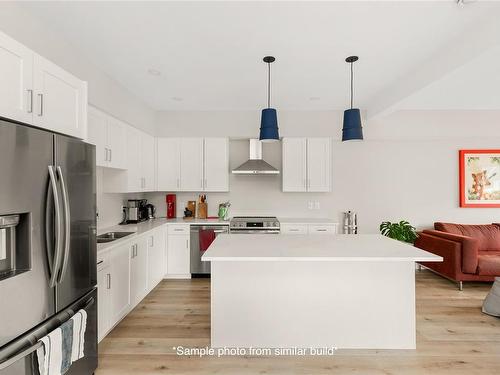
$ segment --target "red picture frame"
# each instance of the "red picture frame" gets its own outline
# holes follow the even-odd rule
[[[484,149],[480,150],[475,149],[471,150],[459,150],[459,175],[460,197],[460,207],[467,208],[500,208],[500,202],[490,203],[486,200],[478,200],[479,203],[471,203],[469,199],[467,199],[467,194],[469,194],[466,184],[466,174],[468,174],[466,163],[465,161],[468,155],[473,154],[477,155],[490,154],[494,157],[500,157],[500,149]]]

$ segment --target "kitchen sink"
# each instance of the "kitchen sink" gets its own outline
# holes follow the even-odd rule
[[[136,232],[108,232],[101,235],[97,236],[97,243],[106,243],[114,241],[114,240],[122,238],[130,235]]]

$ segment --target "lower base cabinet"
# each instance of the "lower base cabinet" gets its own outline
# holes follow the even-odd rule
[[[190,236],[188,231],[188,234],[169,234],[167,241],[167,277],[190,277]]]
[[[102,340],[112,327],[126,315],[130,307],[130,267],[128,245],[113,249],[110,253],[98,257],[97,271],[98,303],[98,341]]]
[[[111,291],[111,315],[112,322],[116,322],[122,319],[128,312],[130,305],[130,267],[129,246],[122,246],[113,251],[110,258],[110,266],[109,287]]]
[[[130,260],[131,264],[130,271],[130,297],[132,305],[134,306],[144,298],[148,291],[147,275],[148,267],[148,250],[146,246],[146,241],[144,237],[140,237],[130,245]]]
[[[98,308],[98,341],[101,341],[106,333],[108,332],[111,327],[110,307],[111,297],[109,279],[110,281],[110,269],[109,264],[104,264],[104,260],[100,260],[98,264],[97,276],[97,280]]]
[[[160,283],[166,274],[165,258],[167,254],[166,245],[167,228],[163,226],[148,232],[109,250],[103,254],[98,254],[97,272],[98,276],[98,341],[102,340],[111,329],[136,306],[153,289]],[[178,249],[173,253],[182,255],[181,259],[172,258],[177,265],[174,270],[182,273],[181,277],[189,273],[189,234],[182,234],[186,231],[184,227],[181,234],[172,236],[173,240],[172,249]],[[189,225],[186,232],[189,233]]]
[[[165,273],[165,230],[162,228],[158,228],[151,233],[147,235],[148,271],[148,290],[151,290],[159,284],[163,278]]]

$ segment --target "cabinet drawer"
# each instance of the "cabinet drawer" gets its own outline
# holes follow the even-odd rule
[[[168,234],[189,234],[190,232],[190,226],[188,225],[183,224],[179,225],[169,225],[168,228]]]
[[[306,234],[308,233],[308,229],[307,225],[298,225],[282,224],[280,230],[281,234]]]
[[[330,225],[332,224],[328,225],[309,225],[309,234],[335,234],[336,232],[336,225]]]

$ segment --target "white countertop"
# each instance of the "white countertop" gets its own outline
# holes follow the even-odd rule
[[[289,218],[277,217],[281,224],[338,224],[338,222],[332,219],[322,218]]]
[[[441,257],[407,244],[376,234],[341,235],[323,236],[299,235],[261,235],[243,234],[233,235],[219,235],[202,257],[202,261],[442,261]]]
[[[98,230],[98,235],[110,232],[134,232],[134,233],[125,237],[110,242],[97,244],[97,251],[98,253],[112,248],[123,243],[163,225],[170,224],[202,225],[229,225],[229,221],[224,221],[217,219],[197,219],[197,218],[186,220],[182,218],[169,219],[165,218],[155,218],[157,219],[150,220],[135,224],[119,225],[103,228]]]

